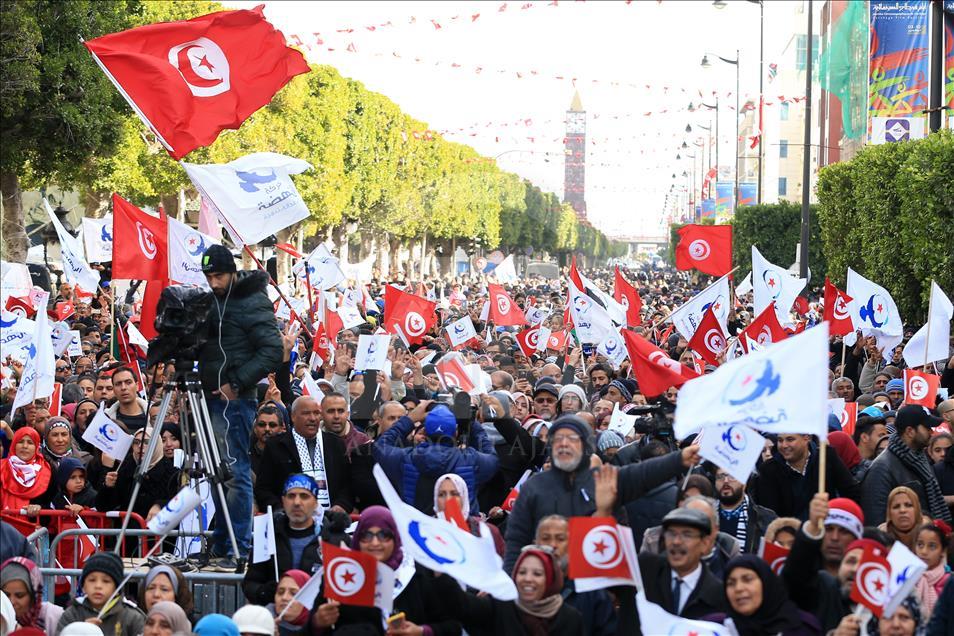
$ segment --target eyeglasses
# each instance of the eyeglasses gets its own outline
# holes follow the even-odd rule
[[[686,542],[700,539],[703,537],[700,533],[688,531],[679,531],[668,529],[664,531],[664,538],[668,540],[674,540],[678,538],[681,542]]]
[[[256,421],[254,426],[261,427],[274,428],[276,429],[282,426],[279,422],[274,422]]]
[[[556,435],[551,438],[553,444],[557,444],[561,443],[566,442],[576,443],[581,441],[581,435],[574,433],[570,433],[566,434],[560,434]]]
[[[731,474],[725,473],[719,473],[721,474],[716,474],[714,479],[716,482],[721,481],[726,481],[732,478]]]
[[[376,538],[379,542],[392,541],[394,540],[394,534],[387,530],[380,530],[376,532],[365,530],[359,536],[359,542],[364,543],[369,543]]]

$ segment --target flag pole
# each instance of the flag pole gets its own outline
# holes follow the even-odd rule
[[[826,493],[826,472],[828,443],[827,436],[823,436],[820,441],[819,452],[819,493]]]
[[[276,281],[272,279],[266,268],[250,249],[247,244],[243,245],[243,249],[253,260],[262,271],[265,271],[269,278],[269,281],[275,289],[283,301],[291,308],[292,306],[283,292],[280,288]],[[305,321],[302,317],[298,316],[299,321],[308,335],[312,338],[314,337],[309,325],[305,324]]]
[[[932,319],[931,321],[933,306],[933,278],[929,300],[929,305],[927,317],[927,322],[925,343],[924,352],[924,364],[923,369],[927,372],[930,343],[931,325]]]
[[[315,322],[312,289],[310,282],[310,278],[309,265],[306,258],[304,266],[309,307],[308,308],[309,322],[313,325]],[[319,291],[323,294],[323,290]],[[323,320],[324,316],[322,316]]]
[[[844,369],[846,354],[846,343],[844,339],[844,334],[842,337],[842,342],[841,365],[841,376],[844,377],[845,375],[845,367]]]
[[[725,274],[696,294],[696,296],[703,293],[717,284],[724,278],[729,276],[741,267],[737,266]],[[671,311],[670,310],[669,314],[652,325],[651,329],[656,329],[657,326],[669,320],[673,314],[681,308],[681,306]]]

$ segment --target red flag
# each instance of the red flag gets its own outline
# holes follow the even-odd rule
[[[567,331],[561,331],[559,332],[551,332],[547,342],[547,349],[551,349],[556,351],[560,351],[566,348],[567,340],[569,335]]]
[[[90,302],[94,294],[81,289],[78,285],[74,285],[74,298],[76,302],[87,304]]]
[[[58,382],[54,382],[53,392],[50,397],[49,404],[49,409],[51,416],[61,416],[62,400],[62,384]]]
[[[568,575],[570,579],[591,578],[633,578],[619,533],[631,531],[627,528],[619,528],[615,519],[611,517],[573,517],[569,518]]]
[[[840,290],[826,277],[824,288],[824,320],[829,322],[830,335],[847,335],[855,330],[847,307],[852,298]]]
[[[157,337],[158,333],[154,326],[158,301],[162,290],[170,284],[167,278],[162,280],[151,280],[146,282],[140,317],[139,330],[148,340]]]
[[[326,542],[322,541],[321,548],[324,564],[324,597],[338,601],[345,605],[374,607],[375,588],[377,575],[377,561],[373,555],[358,551],[338,547]]]
[[[75,307],[72,301],[64,301],[62,302],[56,303],[54,316],[57,321],[62,321],[75,314]]]
[[[334,350],[338,335],[344,327],[343,322],[336,310],[326,306],[321,322],[324,328],[325,335],[327,336],[329,350]]]
[[[323,362],[331,359],[331,354],[334,350],[326,331],[324,322],[319,322],[315,330],[313,341],[313,351]]]
[[[662,394],[672,386],[680,386],[689,380],[700,376],[693,370],[672,359],[657,347],[633,331],[623,330],[622,332],[632,366],[632,370],[636,377],[640,392],[648,398],[655,397]]]
[[[310,70],[302,54],[286,46],[284,36],[263,18],[263,5],[254,9],[218,12],[185,21],[158,23],[104,36],[84,43],[143,120],[152,129],[177,161],[196,148],[211,144],[223,129],[237,129],[254,112],[270,102],[275,93],[293,77]]]
[[[466,392],[473,390],[475,386],[458,358],[454,358],[448,359],[444,358],[437,363],[435,367],[446,387],[457,387]]]
[[[511,512],[515,503],[518,498],[520,490],[522,486],[532,473],[530,469],[527,469],[501,504],[502,509],[507,512]]]
[[[790,550],[771,542],[766,541],[762,539],[759,549],[758,556],[767,563],[775,574],[780,576],[783,568],[790,552]]]
[[[764,309],[762,313],[753,320],[740,335],[739,339],[748,353],[747,341],[747,337],[763,347],[783,340],[789,336],[779,323],[775,309],[774,300],[769,306]]]
[[[875,548],[867,545],[862,553],[861,562],[858,566],[850,593],[850,599],[869,608],[875,616],[880,617],[883,611],[883,605],[887,601],[891,567],[886,557],[886,548]]]
[[[516,334],[516,339],[521,350],[528,358],[537,353],[537,348],[539,341],[539,325],[521,331]]]
[[[703,358],[708,364],[719,366],[718,358],[725,350],[727,346],[727,335],[715,315],[711,304],[706,310],[700,323],[689,343],[689,347]]]
[[[853,436],[856,424],[858,411],[858,404],[855,402],[846,402],[843,410],[840,416],[840,424],[842,431],[849,435]]]
[[[470,532],[470,528],[463,514],[459,499],[455,497],[450,497],[446,499],[443,513],[445,520],[454,524],[462,530]]]
[[[418,344],[423,342],[423,336],[437,323],[436,308],[436,303],[416,295],[405,292],[389,284],[385,290],[385,309],[382,327],[390,333],[399,335],[410,344]]]
[[[618,267],[616,267],[615,274],[614,294],[614,299],[623,305],[626,310],[626,321],[628,327],[638,327],[641,323],[641,319],[640,312],[642,307],[642,303],[637,289],[624,278]]]
[[[289,243],[278,243],[275,247],[285,252],[295,258],[299,259],[304,258],[304,255],[297,251],[294,246]]]
[[[910,405],[920,405],[931,409],[935,408],[936,398],[940,384],[940,376],[910,369],[904,369],[904,383],[905,387],[904,396],[904,403]]]
[[[5,305],[6,310],[28,319],[32,319],[36,315],[36,311],[28,298],[24,297],[19,297],[9,296]]]
[[[167,255],[168,223],[165,216],[157,218],[147,214],[115,193],[113,199],[114,244],[112,267],[112,274],[115,279],[163,280],[168,278],[168,259]]]
[[[507,326],[523,326],[527,324],[525,315],[513,301],[509,295],[501,285],[495,284],[488,284],[489,298],[490,304],[489,319],[496,327]]]
[[[696,269],[702,272],[717,276],[726,275],[732,268],[732,225],[711,226],[705,225],[687,225],[679,228],[678,233],[680,238],[676,248],[676,267],[680,270]]]

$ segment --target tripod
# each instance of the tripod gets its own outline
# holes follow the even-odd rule
[[[217,511],[221,512],[237,562],[236,573],[244,572],[245,560],[239,552],[224,492],[224,485],[231,477],[228,464],[222,461],[201,384],[195,371],[186,372],[177,370],[174,377],[164,383],[163,398],[155,424],[165,422],[176,389],[180,389],[180,426],[182,430],[183,450],[187,459],[184,469],[190,473],[190,477],[197,480],[204,478],[213,484],[218,494]],[[116,545],[116,553],[120,551],[123,539],[144,478],[149,469],[148,458],[152,457],[160,440],[159,427],[154,425],[154,432],[136,472],[135,483],[127,510]],[[194,433],[195,449],[191,448],[191,440]]]

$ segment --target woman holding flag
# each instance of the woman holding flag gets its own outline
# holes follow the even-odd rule
[[[35,502],[44,496],[51,481],[52,472],[40,449],[40,435],[31,427],[23,427],[15,432],[12,439],[10,456],[0,462],[0,510],[12,510],[18,512],[25,507],[28,514],[36,514],[40,509],[40,504]]]

